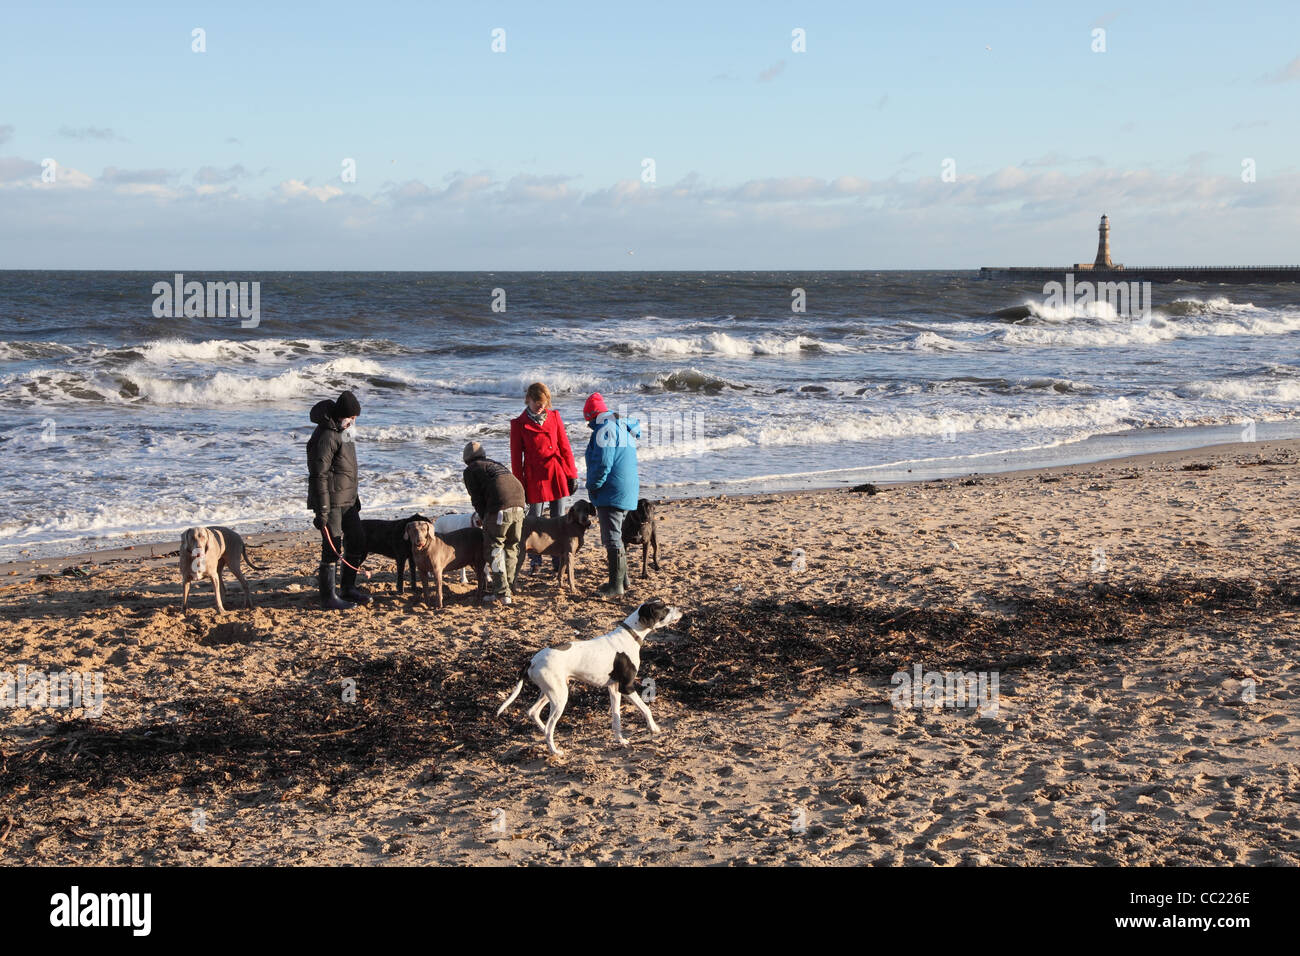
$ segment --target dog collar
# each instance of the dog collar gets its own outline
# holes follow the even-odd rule
[[[633,629],[623,621],[621,621],[620,626],[627,630],[630,634],[631,633],[639,645],[644,641],[644,635],[640,635]]]

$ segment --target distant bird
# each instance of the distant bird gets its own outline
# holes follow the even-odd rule
[[[634,255],[634,251],[630,250],[626,254],[630,256]]]

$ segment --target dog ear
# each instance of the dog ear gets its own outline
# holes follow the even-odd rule
[[[642,604],[638,610],[639,623],[644,627],[654,628],[668,616],[668,606],[662,599],[654,598]]]

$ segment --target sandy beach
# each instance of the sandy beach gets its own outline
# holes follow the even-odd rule
[[[634,591],[618,602],[593,597],[604,557],[592,536],[578,558],[578,596],[524,575],[515,606],[479,608],[457,582],[443,611],[395,594],[392,562],[371,558],[373,606],[330,615],[316,609],[314,534],[254,536],[253,611],[244,611],[230,576],[222,615],[204,584],[183,617],[176,554],[157,547],[0,566],[0,671],[102,673],[103,714],[44,707],[0,707],[0,862],[7,864],[454,864],[1151,865],[1300,863],[1297,640],[1300,441],[1266,441],[1034,471],[850,490],[671,501],[660,510],[660,571],[641,576],[639,551],[631,563]],[[605,692],[576,687],[557,734],[566,755],[551,759],[521,706],[494,718],[521,662],[541,646],[605,632],[651,595],[685,608],[683,621],[646,643],[641,678],[654,680],[653,711],[665,732],[652,738],[632,707],[623,708],[627,748],[612,745]],[[923,670],[997,675],[996,714],[961,706],[895,706],[893,676]],[[807,570],[791,570],[792,548],[806,552]]]

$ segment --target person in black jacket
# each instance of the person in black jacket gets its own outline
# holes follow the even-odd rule
[[[485,596],[485,600],[501,599],[505,604],[511,604],[510,584],[516,576],[526,502],[524,487],[505,465],[487,458],[481,444],[475,441],[466,444],[462,457],[466,465],[463,476],[474,510],[482,521],[484,545],[492,578],[492,588]]]
[[[359,401],[351,391],[344,391],[336,401],[323,400],[311,409],[310,420],[317,425],[307,444],[309,482],[307,505],[315,514],[314,525],[323,533],[319,582],[322,609],[339,610],[370,602],[370,596],[356,588],[357,570],[366,556],[364,533],[359,515],[358,472],[355,445],[350,429],[360,411]],[[337,563],[341,555],[344,563],[341,576],[337,576]],[[336,589],[336,580],[341,580],[342,599]]]

